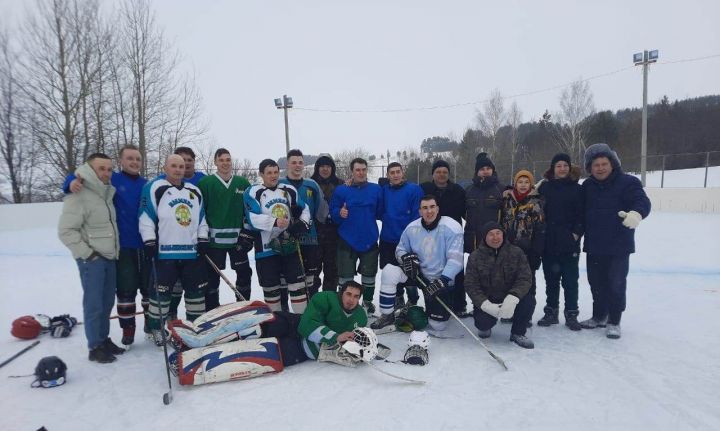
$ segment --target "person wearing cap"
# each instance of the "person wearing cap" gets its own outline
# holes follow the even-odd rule
[[[528,294],[532,285],[531,271],[526,257],[522,249],[506,241],[504,231],[498,222],[490,221],[482,227],[482,241],[476,250],[470,254],[466,267],[465,287],[474,305],[473,318],[481,338],[491,337],[491,329],[500,318],[513,319],[510,340],[522,348],[533,349],[535,344],[526,336],[527,327],[526,323],[530,320],[535,304],[534,296]]]
[[[499,222],[503,198],[502,194],[505,187],[499,181],[496,171],[495,166],[486,153],[477,154],[475,168],[475,175],[471,184],[466,189],[466,219],[464,245],[466,253],[470,253],[483,243],[482,226],[489,221]]]
[[[545,224],[543,207],[544,203],[542,198],[534,187],[534,178],[531,172],[524,170],[520,170],[514,175],[513,188],[504,198],[501,220],[501,225],[506,233],[507,241],[521,248],[525,255],[530,267],[532,284],[527,296],[532,298],[532,307],[530,318],[535,307],[536,280],[535,273],[540,267],[545,238]]]
[[[582,221],[582,201],[581,188],[578,182],[580,175],[580,167],[572,166],[570,156],[564,153],[558,153],[553,157],[549,168],[544,175],[544,179],[536,188],[545,201],[544,207],[546,227],[545,244],[542,257],[543,269],[546,287],[546,305],[543,310],[545,315],[537,322],[539,326],[547,327],[559,323],[559,296],[561,283],[563,288],[565,325],[574,332],[582,329],[577,319],[579,313],[578,306],[578,291],[580,240],[584,232]]]
[[[432,180],[425,182],[420,185],[424,193],[432,195],[436,198],[440,216],[447,216],[458,222],[461,226],[466,212],[466,197],[464,188],[450,180],[450,166],[447,161],[439,159],[434,162],[431,170]],[[467,303],[467,298],[464,286],[464,270],[461,270],[455,278],[452,301],[449,305],[455,314],[461,317],[466,317],[470,315],[466,312]]]
[[[585,237],[583,250],[587,255],[587,274],[593,298],[593,314],[591,318],[581,322],[582,327],[588,329],[607,326],[606,337],[613,339],[621,338],[620,326],[621,316],[626,307],[626,280],[629,269],[629,255],[635,252],[634,234],[641,221],[650,214],[651,204],[640,181],[636,177],[626,174],[622,171],[618,155],[606,144],[600,143],[589,146],[584,155],[585,168],[590,175],[583,183],[581,187],[584,202],[584,215]]]
[[[324,200],[320,204],[316,217],[319,222],[316,226],[317,230],[319,247],[319,261],[318,274],[322,270],[322,291],[336,291],[338,287],[338,277],[336,257],[338,236],[336,223],[334,223],[329,213],[329,206],[330,200],[335,190],[343,182],[337,177],[335,162],[329,154],[321,154],[314,164],[314,171],[311,177],[320,187]],[[320,276],[316,276],[316,285]]]

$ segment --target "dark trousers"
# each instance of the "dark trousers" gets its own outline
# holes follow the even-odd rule
[[[316,275],[316,283],[318,282],[320,270],[322,273],[322,287],[323,291],[336,291],[338,286],[337,253],[337,243],[338,237],[337,230],[337,226],[333,224],[317,224],[319,247],[319,256],[318,275]]]
[[[207,255],[220,270],[226,269],[226,255],[230,256],[230,266],[236,273],[236,280],[235,285],[240,293],[245,299],[249,300],[251,293],[251,282],[252,270],[249,265],[247,253],[241,253],[234,248],[212,248],[208,249]],[[207,288],[205,292],[205,299],[206,311],[209,311],[219,306],[219,292],[220,276],[210,265],[205,258],[201,258],[206,267],[207,277],[208,281]]]
[[[512,334],[525,335],[527,328],[527,322],[531,319],[536,303],[534,291],[531,291],[521,299],[515,309],[511,331]],[[474,323],[477,329],[484,331],[490,329],[497,323],[498,319],[491,315],[486,313],[476,306],[473,311]]]
[[[193,321],[205,312],[205,291],[207,283],[205,264],[198,258],[192,259],[155,259],[155,266],[157,283],[151,290],[150,304],[148,313],[150,329],[160,329],[160,323],[161,315],[167,317],[170,304],[171,292],[174,285],[179,281],[184,291],[186,314],[187,320]]]
[[[283,364],[285,367],[297,364],[308,359],[302,346],[302,339],[298,332],[298,328],[301,315],[283,311],[279,312],[273,312],[275,319],[269,322],[261,324],[262,338],[274,337],[278,339]]]
[[[453,296],[453,289],[448,291],[442,292],[432,298],[425,294],[424,295],[426,314],[428,318],[437,321],[446,321],[450,319],[450,314],[445,307],[443,307],[437,299],[438,298],[444,302],[450,308]]]
[[[121,328],[128,328],[136,326],[135,314],[136,310],[136,297],[139,290],[141,295],[141,304],[143,311],[147,314],[149,302],[148,290],[150,271],[150,263],[145,257],[142,249],[121,248],[119,252],[119,258],[117,262],[117,311],[119,318],[119,323]]]
[[[546,306],[555,309],[559,309],[559,300],[560,286],[562,285],[564,296],[564,311],[574,311],[578,310],[578,285],[579,273],[578,269],[579,255],[578,253],[560,255],[548,254],[543,255],[542,260],[543,271],[546,284]]]
[[[464,271],[460,271],[455,278],[451,301],[448,304],[454,312],[465,312],[467,305],[467,301],[466,294],[464,286]]]
[[[608,316],[608,324],[620,324],[622,313],[626,307],[626,280],[629,269],[629,254],[615,256],[609,255],[597,255],[587,254],[587,275],[593,298],[593,319],[601,320]]]

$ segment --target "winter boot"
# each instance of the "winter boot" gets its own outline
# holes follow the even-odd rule
[[[388,314],[383,314],[373,322],[370,326],[371,329],[376,330],[383,328],[390,325],[393,325],[395,321],[395,313],[390,313]]]
[[[323,362],[331,362],[340,365],[350,367],[355,367],[361,360],[340,347],[340,344],[336,344],[331,346],[323,343],[319,351],[318,357],[318,361]]]
[[[607,324],[606,335],[607,338],[614,339],[619,339],[621,336],[621,329],[619,324],[616,325],[612,324]]]
[[[512,334],[509,340],[515,343],[519,346],[526,349],[534,349],[534,342],[524,335],[514,334]]]
[[[578,331],[582,329],[582,327],[577,319],[579,312],[578,310],[567,310],[564,312],[565,320],[565,324],[570,330],[574,331]]]
[[[363,306],[365,309],[367,314],[370,315],[371,315],[375,313],[376,309],[372,301],[368,301],[364,300],[363,302]]]
[[[486,329],[488,330],[479,330],[478,335],[480,338],[485,339],[489,338],[491,335],[491,329]]]
[[[120,355],[124,353],[125,353],[125,349],[122,348],[113,343],[109,336],[103,343],[102,345],[105,350],[109,353],[113,355]]]
[[[558,324],[559,322],[558,316],[559,312],[558,308],[554,308],[546,306],[543,310],[545,314],[537,323],[539,325],[537,326],[548,327],[554,324]],[[567,318],[567,311],[566,313],[566,320]],[[577,317],[577,311],[576,314]]]
[[[126,345],[130,345],[134,343],[135,327],[136,326],[132,326],[123,328],[123,335],[121,340],[121,344]]]
[[[593,317],[592,318],[579,322],[581,327],[585,329],[594,329],[598,327],[602,328],[606,327],[607,321],[607,317],[597,320]]]
[[[454,312],[458,318],[464,318],[472,316],[472,313],[469,313],[464,307],[463,309],[455,310],[454,311]]]
[[[104,364],[107,363],[111,363],[115,361],[116,357],[111,353],[107,351],[102,344],[89,351],[88,359],[91,361],[100,363]]]

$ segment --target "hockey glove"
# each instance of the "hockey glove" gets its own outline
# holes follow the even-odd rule
[[[520,300],[519,298],[509,293],[505,298],[503,302],[500,307],[500,312],[499,317],[508,319],[513,317],[515,309]]]
[[[155,240],[149,240],[144,243],[144,252],[146,259],[154,259],[156,258],[158,253],[157,248],[157,244]]]
[[[255,238],[251,230],[243,229],[239,233],[236,245],[236,249],[238,252],[246,254],[252,250],[254,246],[254,242]]]
[[[209,248],[209,242],[207,238],[199,238],[198,241],[197,246],[197,250],[198,254],[202,257],[206,256]]]
[[[55,338],[64,338],[69,336],[73,327],[77,324],[77,319],[66,314],[52,318],[50,322],[50,335]]]
[[[497,319],[500,315],[501,304],[495,304],[488,300],[486,300],[482,302],[481,306],[481,310]]]
[[[294,219],[300,219],[301,216],[303,211],[303,208],[295,204],[296,205],[291,205],[290,209],[291,217]]]
[[[409,280],[416,280],[420,272],[420,264],[419,257],[414,253],[407,253],[401,257],[401,266],[403,271]]]
[[[302,220],[298,219],[294,219],[291,223],[287,230],[288,233],[295,237],[299,236],[308,232],[310,228],[309,225]]]
[[[623,219],[622,224],[626,227],[630,229],[636,229],[639,225],[642,220],[642,216],[638,212],[634,211],[624,212],[626,211],[619,211],[618,216]]]
[[[425,292],[429,297],[434,297],[438,294],[444,292],[448,290],[449,286],[450,279],[446,276],[442,276],[432,281],[426,288]]]

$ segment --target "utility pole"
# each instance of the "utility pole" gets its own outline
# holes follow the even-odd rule
[[[283,109],[284,111],[285,138],[286,144],[286,155],[290,150],[289,132],[288,109],[293,108],[293,102],[292,98],[287,96],[288,95],[283,95],[283,97],[274,99],[274,102],[277,109]]]
[[[641,181],[643,186],[646,186],[647,154],[647,91],[648,69],[649,64],[656,62],[659,56],[659,51],[655,50],[649,51],[645,50],[644,52],[634,54],[633,59],[635,65],[643,65],[643,104],[642,115],[641,138]]]

